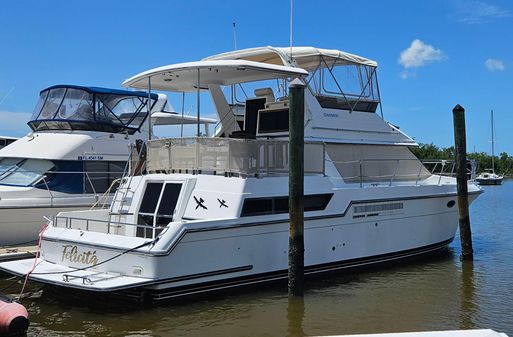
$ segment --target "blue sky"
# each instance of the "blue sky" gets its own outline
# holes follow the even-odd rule
[[[496,129],[496,153],[503,151],[513,154],[513,2],[504,0],[421,0],[358,1],[294,0],[294,45],[308,45],[341,50],[361,55],[379,62],[378,72],[385,119],[395,124],[419,142],[450,146],[453,142],[451,109],[458,103],[466,109],[468,150],[489,151],[491,138],[489,114],[494,109]],[[41,89],[56,84],[77,84],[119,88],[123,80],[146,69],[177,62],[190,61],[233,49],[232,21],[237,23],[237,44],[240,49],[265,45],[288,46],[290,0],[232,1],[150,1],[52,1],[18,1],[0,2],[0,134],[20,136],[28,132],[27,121]]]

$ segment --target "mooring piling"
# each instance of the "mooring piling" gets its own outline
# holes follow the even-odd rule
[[[465,109],[458,104],[453,109],[454,136],[455,144],[455,153],[457,181],[457,188],[459,215],[459,226],[461,246],[461,251],[460,260],[473,260],[473,253],[468,200],[468,191],[466,165],[466,141],[465,118]]]
[[[304,93],[305,85],[298,79],[292,81],[289,87],[289,220],[290,218],[289,231],[288,267],[288,294],[294,296],[303,296],[304,274],[304,205],[303,201],[304,191]]]

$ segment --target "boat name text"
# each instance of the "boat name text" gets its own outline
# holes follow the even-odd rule
[[[324,113],[324,117],[333,117],[338,118],[339,116],[338,114],[334,113]]]
[[[83,253],[79,253],[77,246],[71,245],[63,245],[62,256],[61,263],[65,260],[70,261],[68,262],[78,263],[95,266],[98,262],[98,259],[96,255],[96,251],[88,251]]]
[[[86,156],[78,156],[78,160],[87,161],[92,160],[90,161],[97,160],[102,160],[104,159],[102,155],[90,155]]]

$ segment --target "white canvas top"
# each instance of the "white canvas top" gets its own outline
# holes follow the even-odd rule
[[[200,79],[200,87],[205,90],[208,85],[228,85],[253,81],[307,76],[308,72],[304,69],[292,67],[261,63],[252,61],[242,60],[214,60],[210,61],[202,61],[174,64],[156,68],[143,72],[128,79],[123,82],[123,86],[128,87],[142,89],[148,89],[148,78],[151,78],[151,88],[157,90],[184,92],[196,91],[198,80],[198,71]]]
[[[323,49],[312,47],[292,47],[292,55],[290,47],[276,47],[269,46],[265,47],[261,47],[234,51],[211,56],[203,60],[247,60],[271,64],[282,65],[289,64],[289,60],[291,55],[298,67],[308,70],[315,69],[319,64],[321,56],[327,58],[336,59],[337,64],[348,64],[364,65],[373,67],[377,67],[377,63],[373,61],[360,56],[333,49]],[[330,66],[334,60],[330,60]]]
[[[195,116],[184,115],[183,118],[180,114],[165,112],[153,112],[152,115],[152,121],[153,125],[196,125],[198,121],[197,117]],[[200,117],[200,124],[216,124],[217,120],[216,119]]]

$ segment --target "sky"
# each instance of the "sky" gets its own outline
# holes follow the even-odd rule
[[[293,45],[336,49],[360,55],[378,62],[378,73],[384,118],[421,143],[432,143],[444,147],[453,145],[452,108],[459,103],[466,109],[467,151],[489,152],[491,148],[490,110],[495,110],[495,151],[513,153],[513,0],[381,0],[363,1],[335,0],[293,0]],[[72,84],[121,88],[122,81],[144,70],[168,64],[198,60],[209,55],[234,50],[234,41],[232,23],[236,21],[236,39],[238,49],[269,45],[288,46],[290,34],[290,0],[261,0],[257,2],[241,0],[134,1],[94,0],[82,1],[54,0],[38,1],[0,1],[0,135],[22,136],[30,131],[26,124],[41,90],[54,84]]]

